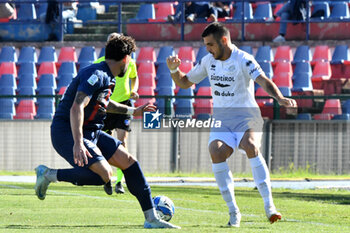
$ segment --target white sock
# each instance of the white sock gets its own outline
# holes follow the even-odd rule
[[[229,213],[235,212],[239,212],[239,209],[236,202],[234,194],[234,182],[232,174],[226,162],[221,162],[223,163],[213,163],[212,165],[212,169],[214,173],[216,180],[216,182],[218,186],[222,196],[226,203],[229,209]]]
[[[48,169],[48,171],[44,175],[49,181],[54,182],[58,182],[57,177],[57,169]]]
[[[152,222],[156,220],[157,218],[158,220],[158,216],[156,212],[155,208],[150,208],[152,209],[149,209],[145,211],[144,212],[145,219],[149,222]]]
[[[269,171],[268,169],[265,161],[261,154],[260,153],[257,157],[249,159],[251,165],[253,176],[255,183],[256,184],[261,196],[262,196],[264,203],[265,206],[274,206],[273,202],[271,188],[270,178]]]

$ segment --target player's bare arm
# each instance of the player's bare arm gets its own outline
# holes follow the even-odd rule
[[[185,73],[181,72],[178,68],[180,66],[181,62],[181,61],[176,54],[175,56],[169,56],[166,61],[167,63],[167,65],[171,73],[171,76],[174,81],[178,87],[179,86],[181,88],[186,89],[192,86],[193,84],[193,83],[189,81]]]
[[[93,158],[89,152],[85,147],[83,143],[83,128],[82,130],[84,119],[84,109],[88,104],[90,100],[90,96],[89,98],[84,92],[77,92],[74,101],[70,110],[70,119],[72,134],[73,134],[74,144],[73,148],[74,162],[79,166],[83,167],[85,165],[83,164],[88,164],[88,160],[87,157]]]
[[[139,99],[139,96],[137,92],[139,86],[139,82],[138,77],[134,77],[136,78],[131,78],[131,92],[130,97],[135,100]]]
[[[256,78],[256,82],[271,96],[275,98],[281,106],[296,108],[297,106],[296,100],[288,98],[284,97],[276,85],[268,78],[264,75],[261,75]]]
[[[143,111],[155,111],[156,109],[156,107],[147,103],[136,108],[130,107],[126,105],[110,100],[108,105],[107,108],[107,112],[113,113],[124,114],[129,114],[135,116],[141,116]]]

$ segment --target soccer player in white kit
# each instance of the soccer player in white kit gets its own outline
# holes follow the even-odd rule
[[[222,127],[219,129],[212,129],[210,133],[209,144],[209,150],[212,161],[212,169],[214,173],[218,187],[228,207],[230,217],[228,225],[234,227],[240,227],[241,216],[239,208],[236,203],[234,193],[234,183],[232,174],[226,161],[234,151],[239,148],[245,151],[249,159],[252,170],[254,180],[261,195],[264,202],[265,212],[268,219],[272,223],[281,219],[281,214],[277,211],[272,197],[269,170],[264,159],[259,150],[261,141],[263,121],[261,115],[260,110],[254,98],[254,81],[258,83],[268,93],[277,100],[280,105],[294,109],[297,107],[296,101],[283,96],[276,85],[269,79],[266,76],[253,56],[239,49],[231,43],[230,34],[227,28],[220,23],[214,22],[207,26],[203,32],[202,37],[208,53],[193,69],[186,74],[181,72],[178,68],[182,61],[176,56],[171,56],[167,58],[167,64],[173,79],[178,86],[182,88],[188,88],[194,84],[202,81],[205,77],[209,78],[212,90],[213,106],[213,119],[222,121]]]

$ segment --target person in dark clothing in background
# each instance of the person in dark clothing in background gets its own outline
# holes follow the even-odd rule
[[[185,5],[185,19],[189,22],[194,22],[196,18],[209,18],[211,22],[212,21],[217,21],[217,16],[215,16],[215,14],[213,6],[208,2],[203,1],[205,2],[186,2]],[[176,10],[175,15],[169,15],[168,17],[168,21],[173,23],[174,22],[180,22],[181,18],[182,8],[182,4],[178,4]]]

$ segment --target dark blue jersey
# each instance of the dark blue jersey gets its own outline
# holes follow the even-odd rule
[[[102,63],[93,64],[81,70],[78,74],[72,81],[66,90],[55,113],[54,119],[63,119],[69,121],[70,115],[70,110],[77,92],[80,91],[90,97],[90,102],[84,109],[84,118],[83,129],[89,129],[94,130],[103,128],[103,121],[106,116],[106,109],[109,102],[110,96],[113,91],[115,84],[115,79],[110,70],[106,62],[100,62]]]

